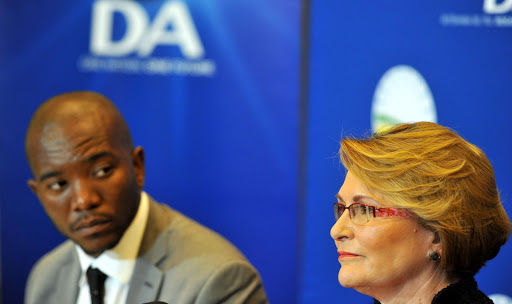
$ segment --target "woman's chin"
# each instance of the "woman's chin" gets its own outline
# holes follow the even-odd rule
[[[365,272],[363,272],[360,268],[356,268],[348,266],[343,266],[340,270],[338,274],[338,280],[341,286],[347,288],[351,288],[359,291],[359,289],[366,289],[371,281],[371,278],[367,276]]]
[[[339,279],[341,280],[339,280],[340,285],[346,288],[349,288],[356,289],[356,287],[357,285],[352,282],[344,280]]]
[[[353,274],[347,272],[346,270],[340,269],[338,276],[338,280],[341,286],[348,288],[354,288],[356,285],[354,281],[354,279],[355,279]]]

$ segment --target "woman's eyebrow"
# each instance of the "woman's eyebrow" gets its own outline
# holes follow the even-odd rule
[[[370,200],[380,205],[380,203],[372,197],[364,195],[358,194],[356,194],[352,199],[353,202],[356,203],[361,203],[361,201],[366,199],[369,200]],[[339,202],[346,204],[345,202],[339,193],[335,195]]]
[[[373,197],[365,195],[356,195],[353,197],[353,201],[356,203],[360,203],[360,201],[365,200],[370,200],[380,205],[380,202],[373,198]]]
[[[354,202],[358,202],[366,198],[370,198],[369,197],[361,195],[355,195],[353,198],[353,200]]]

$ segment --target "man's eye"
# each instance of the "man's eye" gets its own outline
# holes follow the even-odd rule
[[[107,166],[105,167],[98,168],[94,170],[93,175],[96,177],[105,177],[112,173],[113,167],[111,166]]]
[[[63,187],[68,183],[65,181],[55,181],[57,182],[50,183],[48,186],[49,189],[55,191],[59,191],[63,189]]]

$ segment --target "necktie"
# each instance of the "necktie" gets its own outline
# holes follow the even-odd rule
[[[98,269],[89,267],[86,273],[89,286],[90,289],[91,301],[92,304],[103,304],[104,290],[104,283],[107,277],[107,276]]]

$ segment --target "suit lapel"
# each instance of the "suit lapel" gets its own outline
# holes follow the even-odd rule
[[[130,289],[127,298],[127,304],[135,303],[136,304],[144,303],[156,300],[158,296],[163,278],[162,272],[154,266],[143,259],[137,261],[132,278],[130,282]]]
[[[80,279],[81,271],[76,252],[74,248],[72,248],[70,253],[71,255],[70,260],[66,263],[60,268],[58,276],[56,279],[56,291],[55,296],[58,303],[76,303],[78,295],[78,280]],[[53,278],[47,278],[51,280]]]
[[[130,283],[130,288],[127,299],[127,304],[133,303],[138,304],[157,300],[159,295],[164,275],[158,267],[158,265],[166,260],[168,256],[168,242],[165,234],[165,230],[169,223],[169,218],[164,210],[151,198],[149,198],[150,204],[150,208],[146,226],[140,248],[138,257]]]

